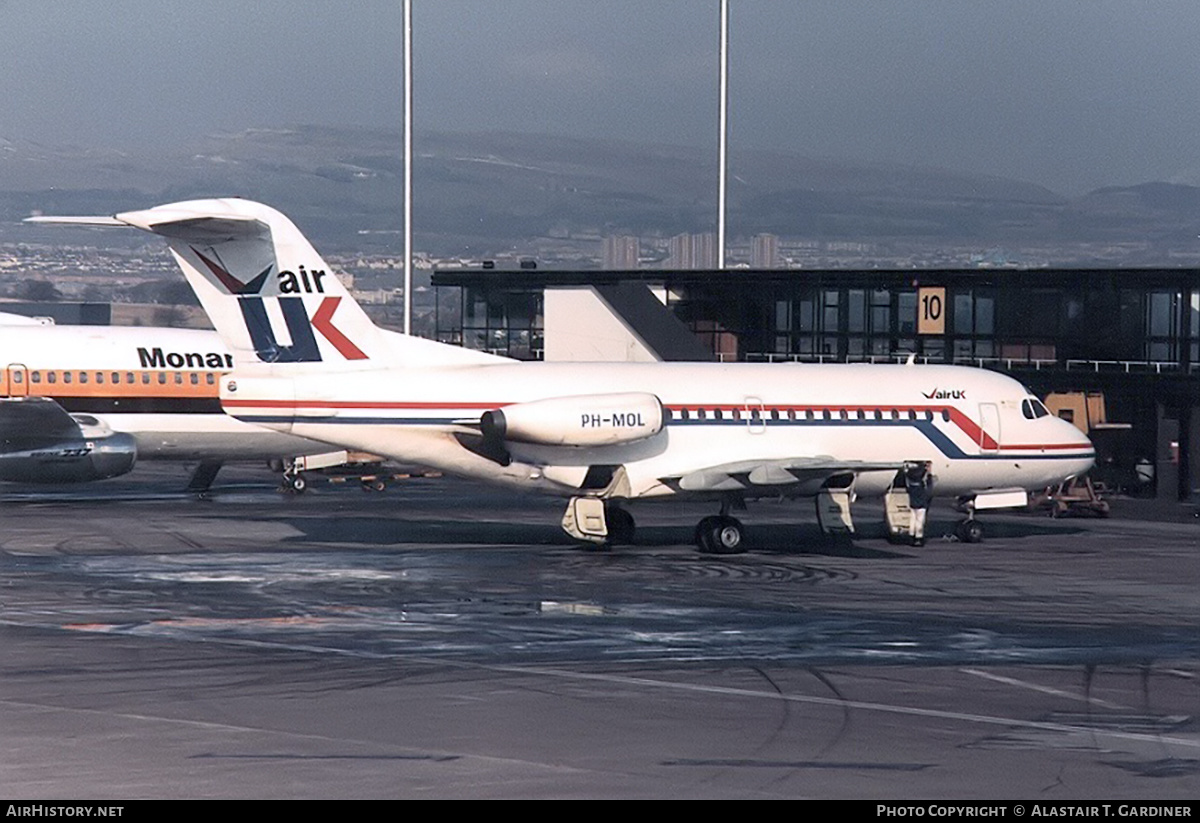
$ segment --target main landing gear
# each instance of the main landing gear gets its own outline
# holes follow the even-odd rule
[[[598,498],[576,497],[569,501],[561,523],[565,532],[576,539],[604,548],[632,543],[635,531],[635,519],[615,501],[606,501]],[[740,521],[728,514],[730,503],[723,503],[721,513],[703,518],[695,528],[695,543],[701,552],[713,554],[733,554],[744,550],[745,532]]]
[[[731,554],[741,551],[744,538],[744,528],[739,520],[726,514],[705,517],[697,525],[695,531],[695,542],[701,553],[720,554]]]
[[[219,461],[202,461],[194,471],[185,490],[207,500],[208,493],[223,463]]]
[[[605,508],[608,531],[607,545],[629,545],[633,543],[636,526],[633,516],[627,511],[610,502]]]
[[[694,541],[700,552],[708,554],[732,554],[744,551],[745,533],[742,523],[729,514],[731,508],[740,502],[736,499],[726,498],[721,501],[720,514],[705,517],[697,524],[694,534]]]
[[[563,530],[573,538],[604,548],[608,548],[614,545],[626,545],[632,543],[636,526],[633,516],[613,502],[593,497],[574,497],[569,501],[561,523]]]
[[[308,480],[304,473],[298,470],[293,462],[289,461],[285,469],[280,487],[282,492],[300,495],[304,493],[308,488]]]
[[[293,494],[303,494],[308,488],[308,479],[297,464],[297,459],[282,459],[276,458],[268,461],[268,467],[273,471],[281,474],[281,481],[279,487],[279,492]]]

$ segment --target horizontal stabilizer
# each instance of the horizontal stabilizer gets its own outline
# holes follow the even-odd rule
[[[26,218],[23,222],[34,223],[80,225],[114,227],[128,226],[129,224],[112,216],[53,216],[37,215]]]
[[[191,211],[163,208],[123,213],[113,216],[61,216],[39,215],[24,219],[29,223],[79,225],[103,227],[132,227],[188,242],[203,243],[213,243],[234,240],[270,239],[270,229],[267,224],[254,218],[237,215],[207,216],[198,216]]]

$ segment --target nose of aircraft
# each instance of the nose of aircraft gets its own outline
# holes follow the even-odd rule
[[[1094,446],[1088,437],[1071,423],[1063,420],[1056,420],[1057,428],[1056,434],[1061,438],[1058,442],[1067,447],[1067,452],[1073,454],[1078,453],[1078,458],[1066,461],[1063,472],[1069,476],[1077,476],[1085,473],[1093,467],[1095,460],[1095,451]]]

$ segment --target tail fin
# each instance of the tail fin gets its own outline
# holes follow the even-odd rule
[[[390,349],[382,331],[374,325],[309,242],[286,216],[263,204],[241,199],[208,199],[169,204],[142,211],[121,213],[109,218],[29,218],[38,222],[65,222],[131,226],[163,236],[222,339],[240,363],[336,363],[343,368],[383,366]]]

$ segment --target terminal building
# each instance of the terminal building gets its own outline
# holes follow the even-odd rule
[[[684,270],[552,271],[525,268],[436,271],[432,281],[437,290],[436,331],[439,340],[524,359],[696,359],[785,362],[915,362],[969,365],[1003,371],[1024,382],[1054,410],[1090,434],[1099,452],[1095,477],[1124,492],[1190,501],[1200,488],[1200,269],[1097,269],[784,270],[772,269]]]

